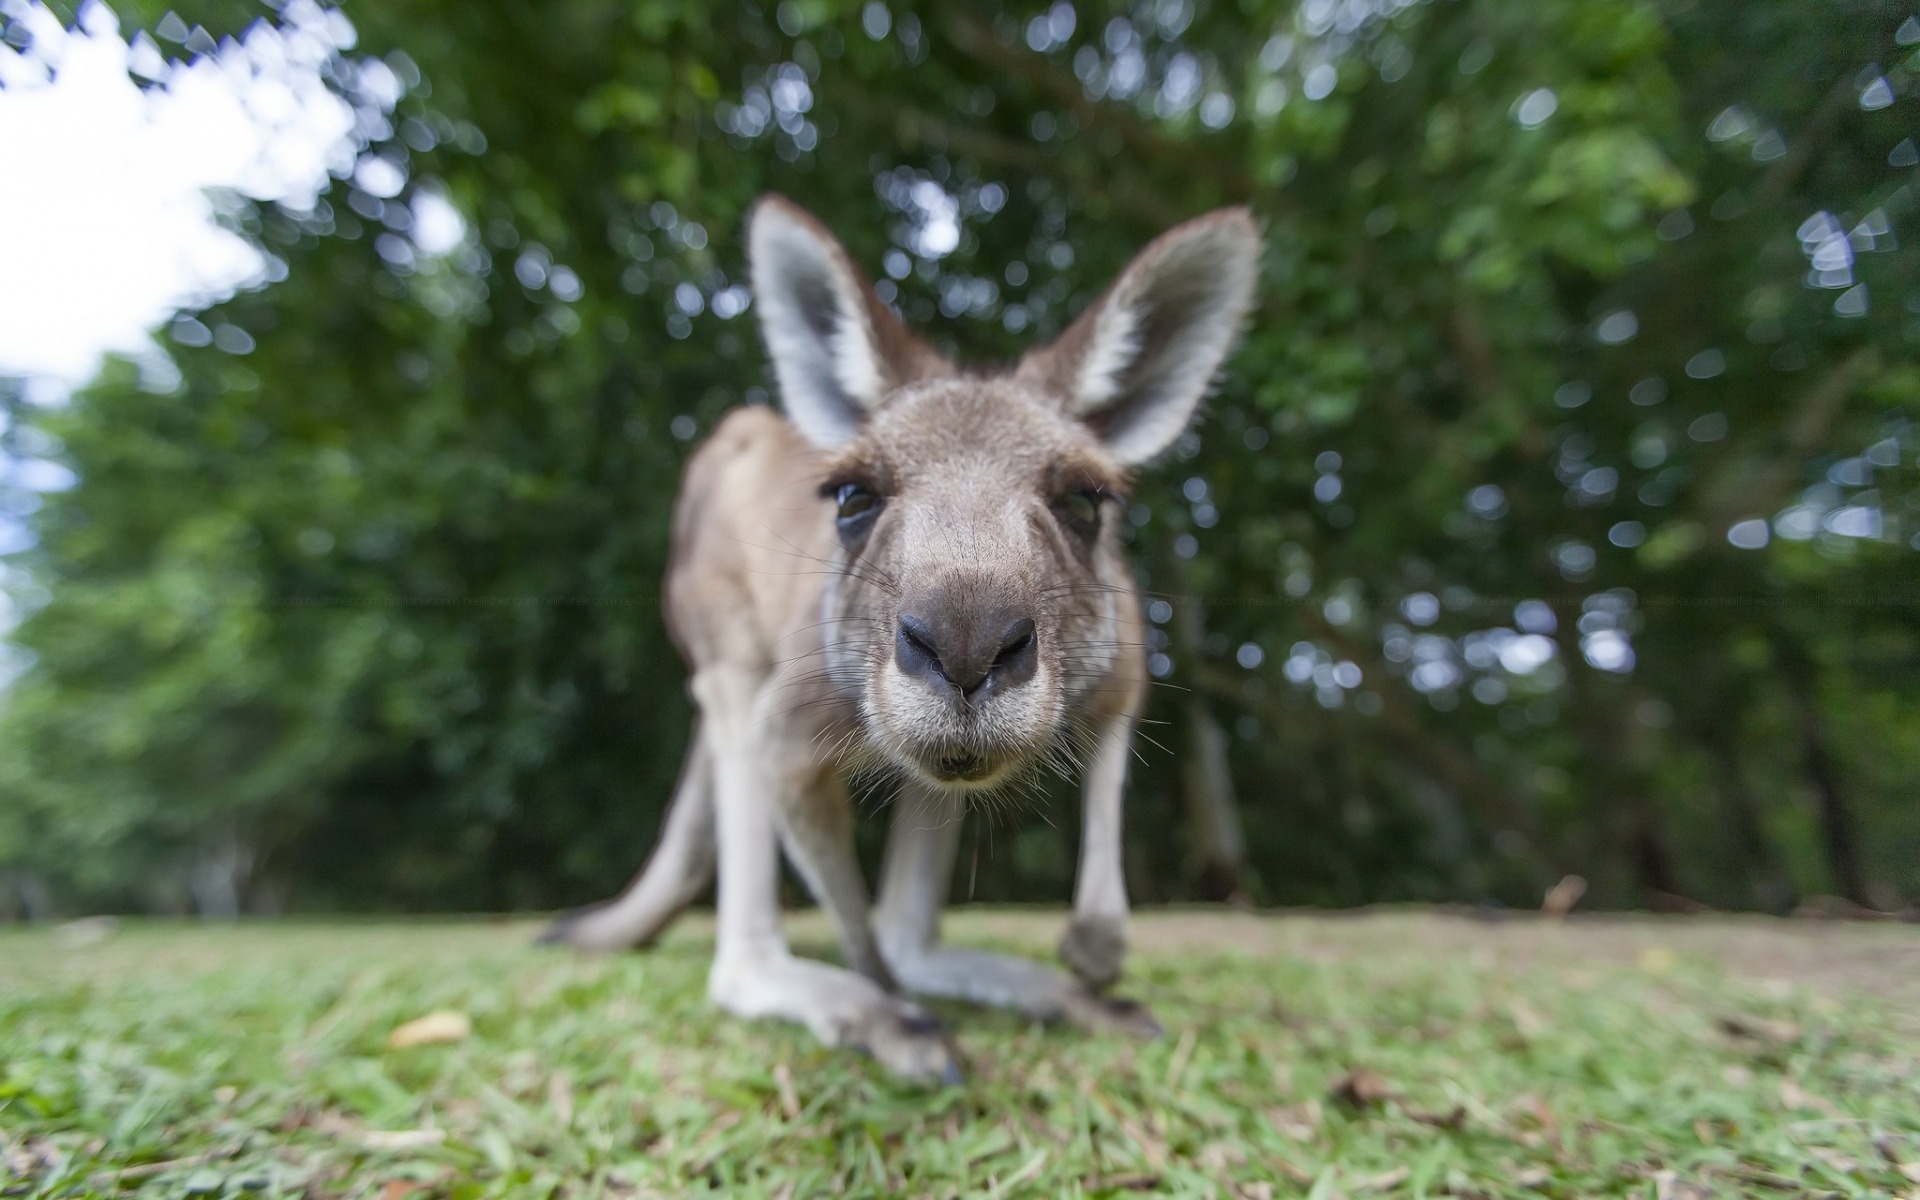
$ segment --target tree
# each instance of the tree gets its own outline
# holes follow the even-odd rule
[[[193,863],[227,870],[257,905],[546,906],[606,892],[638,860],[676,768],[686,710],[654,606],[671,486],[692,439],[730,405],[767,399],[736,241],[745,205],[772,187],[827,215],[902,310],[966,357],[994,360],[1060,328],[1141,242],[1169,222],[1221,203],[1252,203],[1271,239],[1261,313],[1201,429],[1143,483],[1130,519],[1154,614],[1165,746],[1225,745],[1246,836],[1242,886],[1258,901],[1491,898],[1529,904],[1564,871],[1589,876],[1597,902],[1781,907],[1818,892],[1893,908],[1916,895],[1915,397],[1920,397],[1911,126],[1920,27],[1892,4],[1537,3],[932,5],[868,3],[569,2],[508,8],[413,1],[349,9],[363,41],[336,81],[363,108],[371,163],[312,213],[243,209],[242,226],[286,264],[286,280],[172,327],[180,383],[154,391],[120,367],[57,413],[16,413],[80,478],[43,502],[22,568],[47,597],[16,634],[35,664],[5,698],[0,860],[37,864],[73,903],[174,903]],[[1133,879],[1147,900],[1192,889],[1178,758],[1150,748],[1136,787]],[[989,833],[964,886],[984,898],[1054,894],[1072,819]],[[445,196],[466,219],[462,245],[436,257],[408,239],[425,195]],[[210,2],[191,14],[216,34],[239,30],[255,10]],[[359,93],[382,70],[406,85],[390,116]]]

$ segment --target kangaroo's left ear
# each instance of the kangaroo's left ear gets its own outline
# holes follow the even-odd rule
[[[825,449],[845,442],[896,387],[949,369],[942,357],[913,335],[873,291],[842,246],[817,219],[786,198],[771,194],[758,201],[748,221],[750,275],[762,331],[776,374],[785,411],[804,436]]]
[[[1250,210],[1236,206],[1209,213],[1166,232],[1139,253],[1106,292],[1053,342],[1024,356],[1015,374],[1059,397],[1067,412],[1087,422],[1099,433],[1116,459],[1129,466],[1149,460],[1171,445],[1188,426],[1211,380],[1236,341],[1253,300],[1263,244]]]

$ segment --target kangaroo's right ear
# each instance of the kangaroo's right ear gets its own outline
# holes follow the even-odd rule
[[[769,195],[758,201],[749,218],[748,239],[751,282],[762,330],[787,415],[806,438],[826,449],[852,438],[863,419],[900,385],[938,372],[945,364],[938,354],[912,335],[865,281],[842,246],[816,218],[782,196]]]
[[[1089,423],[1121,465],[1143,464],[1169,447],[1188,426],[1214,375],[1233,346],[1253,303],[1263,243],[1252,215],[1246,208],[1227,208],[1193,219],[1161,235],[1136,256],[1111,287],[1053,342],[1028,354],[1018,366],[1018,376],[1035,382],[1058,397],[1068,413]]]

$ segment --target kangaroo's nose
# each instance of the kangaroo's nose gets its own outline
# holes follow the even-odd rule
[[[896,661],[904,673],[949,685],[970,698],[1023,683],[1033,675],[1037,665],[1037,641],[1034,620],[1024,617],[1008,619],[1004,614],[988,613],[961,613],[942,619],[902,614],[896,641]]]

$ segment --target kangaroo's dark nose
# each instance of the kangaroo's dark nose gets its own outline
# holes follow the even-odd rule
[[[1034,621],[1028,617],[1008,618],[1004,612],[962,613],[934,619],[902,614],[896,641],[896,660],[903,673],[947,684],[970,699],[1023,683],[1033,675],[1037,665],[1037,641]]]

